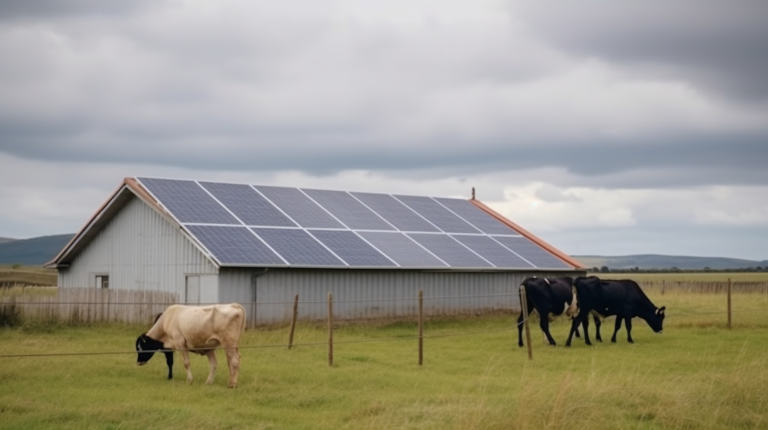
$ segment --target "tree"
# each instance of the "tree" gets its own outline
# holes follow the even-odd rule
[[[605,273],[611,272],[610,271],[610,270],[607,266],[603,266],[600,268],[600,272]]]

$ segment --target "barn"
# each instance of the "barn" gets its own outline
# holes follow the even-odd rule
[[[75,236],[46,267],[58,269],[58,287],[161,291],[173,294],[177,302],[194,304],[238,302],[246,306],[250,325],[280,323],[290,319],[295,295],[300,297],[302,319],[324,318],[329,292],[334,296],[334,317],[354,319],[406,316],[416,313],[418,291],[422,290],[426,315],[469,313],[519,309],[518,287],[524,278],[583,275],[585,266],[477,200],[340,191],[142,177],[126,178]]]

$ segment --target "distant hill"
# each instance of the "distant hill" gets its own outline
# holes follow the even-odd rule
[[[768,261],[750,260],[716,257],[669,256],[665,255],[644,254],[640,255],[614,256],[572,256],[589,267],[601,267],[606,266],[611,269],[628,269],[637,267],[641,269],[667,269],[676,268],[686,270],[702,270],[707,267],[713,270],[737,269],[763,267],[768,266]]]
[[[64,234],[60,235],[46,236],[22,240],[12,240],[4,242],[0,241],[0,265],[11,265],[17,263],[23,265],[43,265],[55,257],[64,247],[75,234]]]
[[[12,242],[13,241],[18,240],[16,239],[2,237],[0,237],[0,243]]]

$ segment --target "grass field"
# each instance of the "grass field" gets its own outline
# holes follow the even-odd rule
[[[534,360],[528,361],[525,349],[518,348],[513,315],[431,320],[425,326],[425,365],[418,367],[415,323],[343,324],[335,330],[334,367],[328,367],[325,324],[301,324],[297,329],[294,349],[284,348],[288,334],[286,327],[247,331],[243,337],[241,382],[236,389],[226,389],[227,371],[223,353],[219,353],[219,368],[214,386],[202,386],[207,373],[207,359],[192,356],[193,384],[187,385],[178,354],[175,369],[176,379],[168,382],[163,356],[156,357],[145,367],[136,367],[133,341],[145,327],[110,325],[79,327],[36,325],[0,330],[0,355],[47,353],[126,352],[119,354],[85,356],[0,358],[0,428],[196,429],[227,428],[281,429],[748,429],[768,429],[768,295],[746,294],[733,296],[734,328],[727,331],[724,295],[670,294],[650,298],[669,309],[664,334],[655,335],[642,320],[635,320],[633,335],[636,344],[627,344],[623,328],[617,342],[587,346],[578,338],[571,348],[544,346],[537,326],[532,326]],[[567,333],[566,322],[553,323],[553,334],[562,346]],[[609,339],[613,324],[609,318],[602,333]]]
[[[684,272],[682,273],[590,273],[590,275],[595,275],[605,279],[632,279],[640,283],[644,281],[688,281],[711,282],[726,282],[730,279],[734,282],[768,282],[768,272]]]
[[[38,286],[57,286],[57,271],[54,269],[48,269],[38,266],[22,266],[16,267],[8,265],[0,265],[0,286],[12,286],[16,285],[23,286],[27,285]]]

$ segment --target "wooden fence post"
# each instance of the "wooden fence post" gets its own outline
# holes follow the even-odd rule
[[[290,331],[288,349],[290,350],[292,347],[297,316],[297,311],[299,295],[297,294],[296,294],[294,299],[293,312]]]
[[[529,315],[528,315],[526,294],[524,285],[520,285],[521,299],[521,305],[523,316],[523,322],[525,331],[527,348],[528,356],[529,360],[532,360],[532,350],[528,320]]]
[[[328,292],[328,333],[329,331],[328,340],[328,360],[329,366],[333,366],[333,302],[332,293]]]
[[[420,367],[423,363],[423,291],[419,290],[418,300],[419,302],[419,313],[418,330],[419,344],[418,342],[419,350],[419,358],[418,363]]]
[[[728,326],[729,331],[732,327],[731,297],[732,289],[732,285],[731,278],[728,278],[727,300],[727,304]]]

